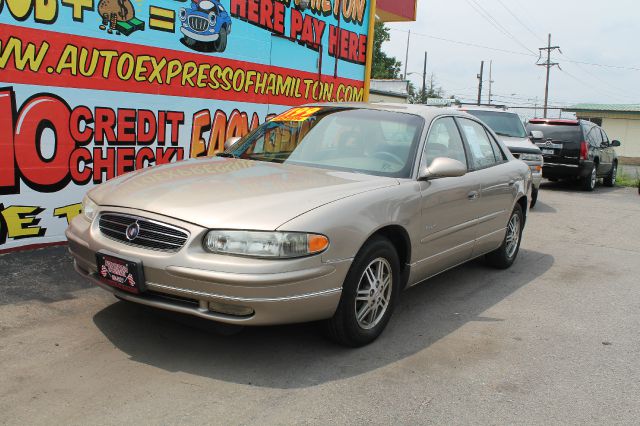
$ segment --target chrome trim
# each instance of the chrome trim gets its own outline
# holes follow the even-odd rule
[[[580,165],[568,164],[545,162],[543,166],[554,166],[567,167],[578,168],[579,166]]]
[[[317,267],[301,270],[274,273],[256,274],[236,273],[206,270],[177,266],[169,266],[164,269],[169,274],[184,278],[221,284],[226,284],[247,286],[248,282],[258,285],[277,285],[317,278],[325,276],[335,272],[336,268],[328,263]]]
[[[314,297],[323,296],[341,292],[342,288],[336,288],[309,293],[291,296],[271,298],[251,298],[232,296],[227,296],[218,294],[208,293],[192,290],[178,288],[171,286],[158,284],[147,282],[146,285],[148,289],[159,289],[172,292],[181,293],[192,296],[203,297],[210,299],[219,299],[227,301],[250,303],[271,302],[278,302],[296,300],[306,299]]]
[[[191,235],[189,230],[167,223],[141,216],[131,214],[112,211],[102,211],[94,221],[100,234],[107,239],[118,242],[122,244],[159,252],[176,252],[186,245]],[[122,232],[106,226],[101,226],[102,221],[112,224],[123,226],[124,224],[108,219],[102,219],[106,215],[117,216],[148,223],[174,230],[185,235],[173,235],[158,231],[143,229],[143,231],[178,239],[185,239],[181,244],[168,241],[163,241],[152,238],[138,236],[133,240],[126,240],[126,234],[123,234],[123,240],[106,234],[101,230],[104,229],[116,233]],[[147,241],[172,246],[171,248],[158,248],[136,243],[137,240]]]

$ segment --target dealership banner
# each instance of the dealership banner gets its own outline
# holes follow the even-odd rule
[[[64,231],[69,220],[81,213],[80,200],[91,186],[144,167],[216,154],[229,136],[241,136],[290,106],[319,101],[364,101],[370,8],[368,0],[277,0],[0,0],[0,252],[64,241]]]

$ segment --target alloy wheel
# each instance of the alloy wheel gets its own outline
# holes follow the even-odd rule
[[[507,228],[506,243],[506,254],[508,258],[511,258],[515,253],[518,247],[518,243],[520,238],[520,219],[517,214],[513,214],[508,224]]]
[[[362,275],[358,284],[354,308],[358,325],[364,329],[370,329],[376,326],[384,316],[389,306],[393,285],[392,281],[393,277],[390,263],[385,258],[379,257],[369,263]]]

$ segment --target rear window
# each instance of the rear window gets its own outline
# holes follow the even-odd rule
[[[527,126],[527,131],[530,132],[535,130],[543,132],[544,139],[552,139],[553,141],[570,142],[579,142],[583,139],[580,125],[560,125],[538,124],[533,124],[529,123]]]
[[[527,136],[523,125],[518,115],[514,113],[488,111],[482,110],[468,110],[467,112],[483,121],[487,125],[497,134],[501,136],[524,138]]]

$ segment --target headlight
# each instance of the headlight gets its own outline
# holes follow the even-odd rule
[[[210,12],[208,16],[209,16],[209,19],[210,27],[214,27],[216,24],[217,19],[215,14],[214,12]]]
[[[96,203],[92,201],[89,197],[85,195],[82,202],[82,211],[85,217],[90,221],[92,221],[95,217],[97,212],[98,206]]]
[[[542,155],[536,154],[529,154],[525,153],[520,155],[520,159],[524,161],[537,161],[541,162],[544,160],[543,159]]]
[[[179,11],[179,18],[182,22],[186,21],[187,15],[186,9],[184,8],[180,8]]]
[[[301,257],[319,253],[325,250],[329,244],[328,238],[324,235],[294,232],[241,231],[233,230],[210,230],[204,238],[204,248],[213,253],[246,256],[273,258],[290,258]]]

